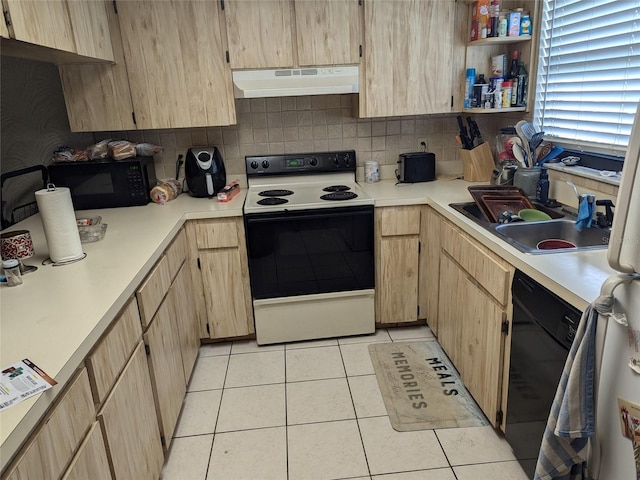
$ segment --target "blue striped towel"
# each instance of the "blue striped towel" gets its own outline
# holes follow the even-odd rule
[[[588,306],[581,319],[559,383],[544,434],[535,473],[534,480],[585,480],[590,478],[587,461],[589,456],[589,440],[595,441],[595,342],[598,314],[610,312],[613,304],[612,297],[601,296],[592,304]]]

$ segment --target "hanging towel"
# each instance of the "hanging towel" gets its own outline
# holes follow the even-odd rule
[[[583,228],[590,228],[592,224],[594,213],[594,195],[581,195],[578,212],[578,216],[575,223],[575,227],[577,231],[582,231]]]
[[[591,478],[588,473],[589,441],[595,442],[595,342],[598,314],[611,312],[613,297],[601,296],[586,309],[578,325],[573,343],[565,364],[547,423],[543,438],[535,473],[534,480],[586,480]]]

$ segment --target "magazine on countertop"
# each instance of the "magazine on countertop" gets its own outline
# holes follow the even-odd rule
[[[48,389],[58,383],[28,359],[25,359],[2,369],[0,381],[0,412],[30,397]]]

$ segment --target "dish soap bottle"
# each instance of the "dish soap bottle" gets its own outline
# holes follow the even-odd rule
[[[543,168],[541,172],[540,177],[537,184],[536,193],[536,199],[540,202],[544,204],[548,201],[549,187],[548,172],[546,168]]]

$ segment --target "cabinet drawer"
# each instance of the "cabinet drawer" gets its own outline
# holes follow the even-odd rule
[[[238,229],[237,220],[233,219],[220,220],[204,222],[198,222],[196,225],[196,240],[198,249],[220,248],[237,247],[239,243]]]
[[[77,452],[65,474],[61,480],[111,480],[112,478],[109,466],[103,437],[101,428],[98,422],[94,422]]]
[[[418,235],[420,228],[420,206],[411,206],[409,207],[387,207],[376,209],[376,227],[380,236],[413,235]]]
[[[87,371],[84,367],[69,384],[59,401],[38,432],[23,451],[13,468],[5,478],[9,480],[34,479],[58,479],[77,448],[94,418],[95,413]]]
[[[167,259],[169,275],[172,282],[186,258],[187,252],[187,244],[185,230],[181,229],[165,252]]]
[[[510,277],[513,269],[509,264],[492,253],[482,246],[477,244],[458,229],[449,224],[443,224],[441,242],[442,248],[464,269],[494,298],[502,305],[506,306],[509,300]]]
[[[139,288],[136,294],[140,313],[140,318],[143,329],[145,329],[151,321],[161,302],[169,288],[171,283],[167,257],[163,256]]]
[[[114,383],[118,375],[122,370],[141,337],[142,331],[136,298],[132,298],[122,312],[117,318],[110,330],[103,338],[93,352],[87,357],[86,362],[95,404],[101,404]]]

